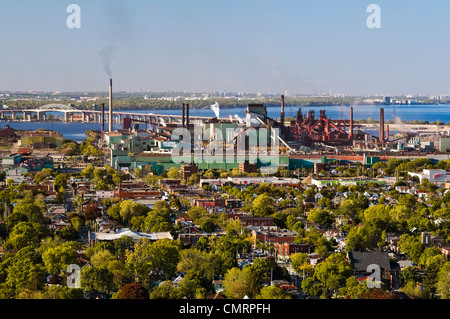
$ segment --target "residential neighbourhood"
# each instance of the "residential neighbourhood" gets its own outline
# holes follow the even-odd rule
[[[450,250],[450,192],[446,180],[429,181],[450,169],[450,160],[433,162],[428,159],[387,159],[366,166],[362,163],[323,165],[323,161],[308,169],[287,171],[281,167],[275,176],[266,176],[250,166],[251,174],[243,169],[202,169],[192,163],[179,166],[139,164],[116,168],[102,162],[102,152],[116,154],[108,146],[99,153],[101,139],[91,137],[74,147],[75,142],[66,140],[42,152],[42,148],[2,156],[0,240],[0,299],[128,299],[320,299],[445,299],[449,298]]]

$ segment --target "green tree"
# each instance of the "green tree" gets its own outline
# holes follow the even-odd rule
[[[295,273],[302,275],[302,276],[306,275],[311,276],[313,273],[313,266],[309,261],[308,253],[295,253],[290,256],[291,264],[292,268],[297,272]]]
[[[403,252],[408,255],[411,261],[418,264],[422,254],[425,249],[425,245],[421,243],[417,237],[409,235],[410,234],[404,234],[400,236],[399,240],[398,245],[402,252]]]
[[[314,208],[309,211],[307,217],[308,221],[321,224],[325,227],[329,228],[334,221],[334,217],[332,213],[327,210],[318,208]]]
[[[173,226],[170,215],[170,210],[156,210],[154,209],[148,213],[143,222],[143,228],[147,231],[153,232],[166,231],[173,231]]]
[[[284,290],[277,286],[266,286],[261,289],[259,294],[256,297],[256,299],[293,299],[293,296],[288,293]]]
[[[44,263],[46,269],[48,273],[58,275],[65,271],[70,264],[75,264],[77,261],[77,253],[75,249],[76,244],[72,242],[67,242],[55,247],[47,249],[42,255],[42,259]]]
[[[99,268],[104,268],[108,270],[112,275],[112,290],[119,290],[122,286],[127,284],[133,282],[133,278],[132,274],[129,269],[125,266],[124,262],[118,259],[111,251],[107,250],[98,250],[90,259],[91,263],[94,267]]]
[[[313,278],[318,281],[323,285],[326,290],[335,291],[342,287],[346,286],[346,281],[352,274],[352,268],[350,264],[342,253],[337,253],[329,256],[324,262],[320,263],[315,267],[314,272]]]
[[[71,218],[70,223],[71,221],[72,226],[79,232],[84,225],[84,223],[83,219],[77,216]]]
[[[307,295],[314,296],[321,296],[323,292],[324,288],[324,285],[320,282],[316,281],[313,277],[308,277],[302,281],[301,288]]]
[[[406,283],[409,282],[415,282],[415,284],[418,280],[418,276],[417,269],[414,267],[408,266],[401,271],[401,276],[402,282]]]
[[[88,179],[93,179],[94,177],[95,168],[93,164],[91,164],[85,168],[80,174],[82,176]]]
[[[257,196],[254,200],[252,204],[252,213],[256,216],[268,216],[272,215],[275,211],[275,208],[274,201],[271,197],[264,193],[262,194]]]
[[[347,278],[345,287],[340,288],[339,291],[340,295],[347,297],[351,299],[358,299],[360,295],[364,293],[369,289],[367,284],[365,280],[362,282],[358,282],[354,276],[350,276],[352,277]]]
[[[423,268],[425,268],[429,267],[432,262],[435,261],[434,258],[436,256],[441,257],[438,259],[444,259],[439,248],[435,247],[428,247],[427,249],[426,247],[420,257],[418,265]]]
[[[42,290],[45,282],[46,271],[44,266],[41,261],[40,255],[33,247],[24,247],[6,261],[7,269],[4,282],[0,283],[0,297],[3,299],[8,299],[13,298],[21,292],[26,290],[35,291]]]
[[[150,210],[146,205],[140,204],[134,201],[130,200],[124,200],[112,206],[108,209],[108,213],[113,219],[123,223],[129,224],[133,217],[145,216]]]
[[[440,295],[441,299],[450,299],[450,262],[446,262],[441,268],[438,273],[436,288],[437,286],[437,291]]]
[[[163,271],[166,278],[170,278],[176,270],[180,257],[180,251],[181,243],[177,240],[161,239],[155,242],[151,242],[147,238],[143,238],[135,244],[134,251],[128,254],[126,261],[127,266],[135,276],[136,281],[145,285],[149,283],[148,273],[152,270],[159,269]]]
[[[223,284],[227,298],[232,299],[242,299],[246,296],[253,298],[260,292],[261,286],[261,282],[257,274],[248,267],[244,267],[242,270],[238,268],[234,267],[227,271],[224,278]]]
[[[42,227],[40,224],[28,222],[20,222],[15,225],[12,231],[6,241],[5,247],[12,249],[19,250],[26,247],[38,247],[40,242],[40,228]]]
[[[97,290],[104,293],[108,293],[112,292],[114,285],[114,274],[105,267],[84,267],[81,272],[81,285],[85,291]]]
[[[83,293],[82,289],[76,288],[71,288],[64,286],[52,285],[52,286],[44,290],[44,299],[83,299]]]
[[[149,298],[152,299],[162,299],[166,300],[169,299],[173,299],[177,297],[177,290],[173,285],[172,281],[170,280],[166,280],[160,284],[150,292],[150,294]]]
[[[179,170],[175,167],[171,167],[167,173],[167,177],[171,179],[180,179],[180,174]]]
[[[11,230],[17,222],[21,221],[25,221],[33,223],[44,223],[44,214],[46,206],[41,197],[37,196],[36,197],[30,192],[26,192],[23,198],[16,200],[12,213],[6,220],[6,226],[8,230]]]
[[[273,271],[277,266],[276,262],[272,259],[268,258],[259,258],[255,260],[251,266],[245,266],[251,268],[251,270],[257,274],[259,278],[264,279],[270,279],[271,277],[271,273],[273,273]]]
[[[58,189],[62,187],[62,188],[66,188],[67,186],[68,179],[68,175],[63,173],[59,174],[55,177],[54,182],[55,187],[59,188]]]
[[[211,281],[215,275],[220,274],[221,268],[219,256],[211,252],[202,251],[196,248],[189,248],[181,251],[180,260],[177,266],[178,271],[188,273],[201,274]]]

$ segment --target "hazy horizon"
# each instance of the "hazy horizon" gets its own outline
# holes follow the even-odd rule
[[[445,56],[450,47],[445,31],[450,25],[446,15],[450,8],[449,1],[435,0],[432,5],[423,0],[336,1],[329,0],[315,1],[287,0],[282,1],[254,0],[237,1],[175,0],[170,1],[110,0],[35,1],[26,3],[10,0],[3,0],[0,12],[0,28],[2,72],[0,79],[0,91],[21,92],[33,91],[52,92],[107,92],[110,75],[114,80],[114,92],[161,92],[173,90],[180,92],[226,92],[313,94],[327,93],[360,96],[448,95],[447,77],[450,67]],[[65,22],[70,14],[65,11],[72,2],[81,7],[81,29],[69,29]],[[365,22],[370,14],[365,10],[373,2],[381,7],[381,29],[369,29]]]

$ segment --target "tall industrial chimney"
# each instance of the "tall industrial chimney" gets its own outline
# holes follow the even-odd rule
[[[104,121],[105,109],[105,103],[102,103],[102,107],[101,120],[101,130],[103,136],[104,129],[105,119]]]
[[[185,103],[183,103],[182,106],[182,126],[184,129],[185,125]]]
[[[109,92],[109,132],[111,132],[113,131],[112,127],[114,126],[112,124],[113,120],[113,113],[112,115],[113,109],[112,92],[112,79],[110,79]]]
[[[285,104],[284,95],[281,95],[281,108],[280,121],[282,126],[284,126],[285,117],[284,108]]]
[[[188,130],[189,128],[189,104],[186,104],[186,126],[185,126]]]
[[[350,129],[349,138],[352,139],[353,137],[353,120],[354,122],[353,115],[353,107],[351,107],[350,110]]]
[[[386,141],[389,141],[389,125],[386,125]]]
[[[379,142],[382,143],[384,142],[384,108],[380,108],[380,113],[379,130]]]

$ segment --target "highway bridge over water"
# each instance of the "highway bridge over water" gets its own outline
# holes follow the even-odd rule
[[[79,121],[87,123],[89,122],[100,123],[102,122],[102,114],[104,119],[104,124],[108,123],[109,115],[109,110],[106,108],[104,112],[100,110],[79,110],[69,105],[59,104],[48,104],[35,109],[4,109],[0,110],[0,120],[19,121],[45,121],[49,119],[48,115],[58,113],[58,117],[64,122],[72,122]],[[164,121],[164,123],[181,123],[182,119],[182,115],[171,115],[150,113],[140,113],[124,111],[113,111],[112,113],[113,123],[122,123],[124,118],[129,118],[148,123],[158,124]],[[189,120],[193,121],[197,120],[202,121],[210,120],[212,117],[205,117],[189,115]]]

